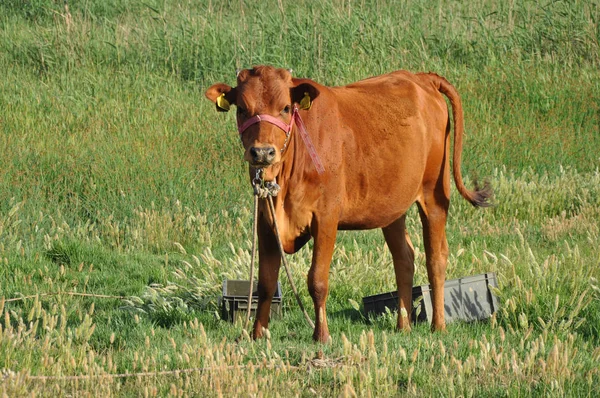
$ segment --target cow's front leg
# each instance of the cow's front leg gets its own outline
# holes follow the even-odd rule
[[[313,300],[315,311],[315,327],[313,335],[313,340],[323,343],[328,342],[330,336],[329,334],[326,315],[326,301],[328,293],[328,284],[330,265],[332,258],[337,232],[337,222],[333,220],[322,220],[314,219],[311,228],[311,233],[314,238],[314,245],[312,263],[308,276],[308,289]]]
[[[263,328],[267,329],[269,324],[270,310],[273,297],[277,287],[277,283],[281,261],[281,254],[274,234],[268,222],[261,216],[259,220],[258,231],[259,261],[258,300],[256,316],[253,328],[253,339],[261,338],[263,334]]]

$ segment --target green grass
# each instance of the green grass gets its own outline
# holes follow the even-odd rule
[[[499,2],[400,1],[256,2],[82,0],[67,2],[52,0],[4,0],[0,10],[0,297],[71,291],[130,297],[129,301],[57,295],[3,304],[0,334],[0,369],[4,369],[0,389],[9,396],[36,395],[266,395],[551,396],[592,396],[600,379],[600,102],[600,5],[597,1]],[[393,70],[434,71],[448,78],[462,95],[466,121],[463,173],[468,177],[491,180],[497,207],[476,211],[454,194],[448,226],[450,278],[492,271],[498,274],[502,309],[491,322],[450,325],[445,335],[431,334],[426,325],[418,325],[409,335],[394,332],[394,315],[368,319],[353,307],[364,296],[394,290],[393,266],[380,231],[340,232],[333,261],[328,306],[332,345],[315,345],[284,279],[284,319],[272,323],[270,340],[235,342],[243,328],[217,319],[217,298],[223,279],[247,278],[251,232],[251,193],[232,114],[217,114],[202,92],[215,81],[235,82],[235,69],[264,63],[294,69],[294,74],[335,86]],[[209,367],[205,372],[137,378],[46,381],[27,379],[25,375],[59,376],[170,370]],[[413,208],[406,224],[416,248],[417,284],[426,283],[420,223]],[[310,262],[310,246],[290,258],[304,303],[310,301],[304,281]]]

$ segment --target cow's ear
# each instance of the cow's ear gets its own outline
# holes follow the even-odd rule
[[[204,95],[210,100],[216,104],[217,111],[222,112],[226,112],[230,110],[230,105],[235,104],[236,94],[236,89],[229,86],[229,85],[222,83],[217,83],[208,88]]]
[[[309,83],[300,83],[291,89],[291,97],[293,103],[298,103],[300,109],[307,110],[311,108],[313,101],[319,96],[319,91],[313,84]]]

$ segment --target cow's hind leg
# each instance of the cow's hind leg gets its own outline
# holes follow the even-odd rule
[[[445,330],[444,307],[444,287],[446,272],[448,253],[448,245],[446,235],[446,223],[449,205],[449,191],[446,184],[439,182],[435,188],[430,191],[424,190],[423,195],[423,199],[418,201],[420,215],[423,227],[424,246],[426,255],[426,261],[428,277],[432,291],[432,305],[433,309],[432,330]]]
[[[386,241],[392,255],[394,265],[399,301],[398,306],[399,310],[397,324],[397,328],[401,330],[410,330],[411,315],[412,309],[412,288],[414,273],[414,251],[405,227],[405,220],[406,216],[402,216],[390,225],[382,229]]]

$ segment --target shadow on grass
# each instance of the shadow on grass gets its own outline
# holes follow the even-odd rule
[[[327,317],[331,320],[345,320],[349,321],[353,323],[366,325],[370,324],[369,320],[363,313],[352,308],[344,309],[328,312]]]

